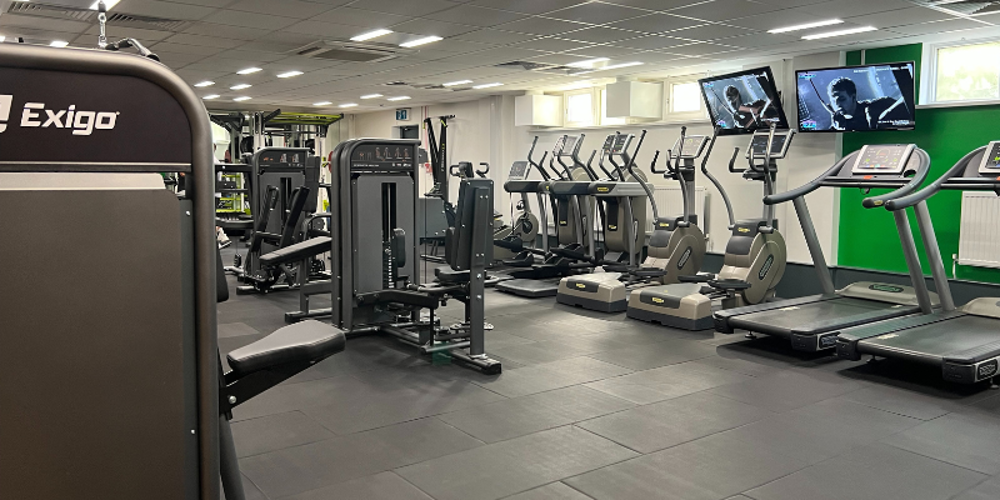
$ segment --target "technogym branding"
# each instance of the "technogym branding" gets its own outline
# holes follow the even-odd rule
[[[93,111],[77,110],[74,103],[66,109],[59,110],[47,108],[45,103],[37,102],[26,102],[21,115],[20,128],[46,128],[71,129],[73,135],[88,136],[92,134],[94,130],[111,130],[115,128],[119,112],[111,111]],[[10,117],[13,99],[13,95],[0,95],[0,133],[6,131]]]

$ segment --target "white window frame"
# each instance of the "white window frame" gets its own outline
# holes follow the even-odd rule
[[[593,127],[600,125],[600,96],[596,87],[589,87],[584,89],[568,91],[563,94],[564,123],[564,127],[581,128]],[[570,108],[569,103],[571,96],[582,95],[589,94],[591,97],[591,120],[589,123],[579,122],[574,122],[570,121]]]
[[[932,43],[925,43],[923,47],[920,74],[921,83],[919,93],[918,107],[957,107],[1000,104],[1000,99],[961,100],[957,101],[936,101],[936,89],[938,65],[938,51],[942,49],[1000,42],[1000,37],[991,37],[969,40],[956,40],[948,42]]]
[[[708,119],[708,113],[703,99],[698,99],[699,109],[695,111],[690,111],[674,112],[672,103],[674,86],[679,85],[696,83],[700,76],[694,75],[688,75],[679,77],[669,78],[663,81],[663,101],[664,107],[663,112],[664,122],[690,122]]]

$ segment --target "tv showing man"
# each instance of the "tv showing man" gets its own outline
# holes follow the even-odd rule
[[[779,97],[770,68],[766,67],[702,79],[699,82],[713,124],[720,127],[720,135],[728,134],[751,133],[756,130],[769,127],[769,122],[775,122],[778,129],[788,129],[787,120],[782,109]]]
[[[799,121],[800,132],[826,131],[863,131],[912,129],[915,123],[913,112],[913,86],[912,63],[862,66],[797,72]]]

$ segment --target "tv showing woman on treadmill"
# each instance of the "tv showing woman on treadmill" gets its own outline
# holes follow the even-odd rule
[[[768,66],[760,68],[702,79],[698,81],[713,124],[720,127],[719,135],[750,133],[763,128],[768,128],[770,122],[776,122],[777,129],[788,129],[788,123],[780,102],[780,97],[775,86],[773,74]]]
[[[915,125],[914,110],[914,62],[846,67],[800,71],[796,72],[799,130],[803,132],[897,130],[913,129]]]

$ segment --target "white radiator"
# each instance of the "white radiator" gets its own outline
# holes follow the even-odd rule
[[[965,192],[962,199],[959,246],[958,263],[962,265],[993,268],[1000,268],[1000,210],[1000,197],[992,193],[984,192]]]
[[[654,186],[654,198],[657,204],[657,208],[661,217],[667,217],[683,214],[683,203],[681,194],[681,190],[679,186]],[[706,217],[706,206],[707,196],[705,187],[700,186],[695,188],[695,213],[697,216],[699,226],[705,234],[709,234]],[[652,233],[653,229],[653,222],[652,211],[650,207],[648,214],[646,228],[647,235]]]

